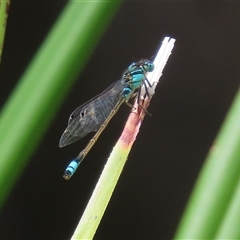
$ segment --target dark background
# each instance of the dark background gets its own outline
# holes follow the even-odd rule
[[[149,109],[153,116],[145,118],[139,135],[130,154],[123,173],[94,239],[171,239],[174,234],[204,160],[238,88],[240,81],[240,28],[240,2],[195,2],[134,1],[123,3],[97,47],[85,69],[40,143],[1,211],[1,239],[69,239],[84,209],[111,150],[119,136],[126,120],[129,110],[128,106],[123,106],[111,122],[74,176],[70,181],[63,180],[62,174],[70,159],[76,156],[86,144],[90,136],[68,147],[61,149],[58,146],[59,139],[66,126],[69,115],[78,106],[103,90],[114,81],[119,79],[124,69],[135,59],[143,57],[149,58],[154,55],[164,37],[168,36],[176,38],[176,43]],[[7,98],[64,6],[65,1],[12,1],[10,8],[3,55],[0,69],[1,79],[1,107]]]

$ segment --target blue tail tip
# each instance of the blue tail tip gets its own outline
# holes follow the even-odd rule
[[[79,159],[75,158],[77,159],[72,160],[68,166],[67,167],[64,173],[63,177],[65,180],[69,180],[75,172],[77,169],[80,163]]]
[[[64,175],[63,173],[63,177],[65,180],[69,180],[71,178],[72,174],[69,170],[65,170]]]

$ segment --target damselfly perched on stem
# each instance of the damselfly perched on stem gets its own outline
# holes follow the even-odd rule
[[[106,127],[109,122],[116,113],[121,105],[125,102],[131,106],[128,102],[138,90],[138,100],[141,95],[141,86],[144,85],[147,93],[147,86],[152,87],[146,77],[146,72],[152,72],[154,68],[153,62],[142,58],[139,62],[132,63],[124,73],[121,79],[112,84],[104,91],[77,108],[70,116],[68,123],[68,126],[61,137],[59,145],[61,147],[71,144],[79,140],[91,132],[96,132],[96,133],[86,146],[78,155],[75,159],[73,159],[66,169],[63,176],[67,180],[69,180],[95,143],[100,135]]]

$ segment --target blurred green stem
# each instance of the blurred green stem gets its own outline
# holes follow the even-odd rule
[[[0,118],[0,144],[1,148],[0,155],[0,188],[1,190],[0,201],[1,206],[9,192],[26,163],[27,159],[34,150],[38,143],[58,109],[67,93],[73,84],[76,77],[83,68],[93,51],[95,46],[103,32],[120,3],[119,1],[70,1],[67,5],[56,23],[31,63],[20,80],[14,91],[2,110]]]
[[[240,169],[240,92],[238,92],[233,103],[231,108],[214,144],[211,149],[204,166],[198,179],[188,205],[176,234],[175,239],[213,239],[216,235],[217,231],[222,232],[219,228],[220,224],[225,221],[225,217],[229,208],[230,209],[231,203],[233,200],[235,206],[232,208],[236,208],[240,209],[240,202],[235,202],[234,197],[235,192],[238,197],[238,192],[237,188],[239,183]]]
[[[223,220],[218,230],[218,232],[215,237],[215,239],[240,239],[240,192],[240,178],[239,176],[238,183],[238,184],[234,194],[229,205]]]
[[[1,61],[1,60],[3,48],[4,43],[5,33],[7,22],[8,13],[10,4],[10,0],[0,0],[0,63]]]

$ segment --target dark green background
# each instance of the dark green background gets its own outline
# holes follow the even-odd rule
[[[194,2],[130,1],[123,3],[106,32],[75,86],[67,98],[41,143],[32,156],[28,165],[9,197],[1,212],[1,239],[69,239],[84,209],[111,150],[119,136],[126,120],[129,110],[128,106],[123,106],[111,122],[72,179],[68,181],[62,180],[62,174],[70,159],[76,156],[89,140],[89,136],[70,146],[62,149],[58,147],[59,139],[66,126],[70,113],[77,107],[103,90],[114,81],[120,78],[125,68],[135,59],[152,57],[165,36],[175,37],[177,41],[149,109],[153,116],[145,118],[141,131],[131,152],[123,173],[94,239],[168,239],[172,238],[203,162],[237,90],[240,82],[240,2]],[[61,11],[66,1],[12,1],[10,8],[3,54],[0,69],[1,87],[0,102],[2,106]]]

